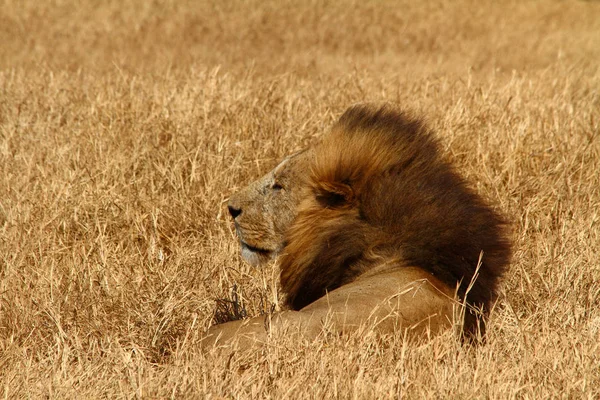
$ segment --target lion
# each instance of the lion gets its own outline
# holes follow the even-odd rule
[[[262,316],[216,325],[210,328],[205,338],[205,346],[226,345],[236,342],[246,345],[267,340],[273,330],[297,333],[308,340],[321,335],[325,324],[336,333],[351,332],[366,324],[381,333],[392,333],[399,329],[416,336],[443,331],[457,324],[457,309],[462,311],[462,333],[464,338],[482,338],[485,332],[485,321],[497,296],[497,287],[510,261],[511,249],[506,220],[472,190],[451,164],[442,157],[438,141],[419,119],[386,106],[357,105],[350,108],[342,115],[322,141],[313,148],[287,158],[270,173],[230,198],[229,207],[241,244],[243,257],[252,264],[258,265],[278,256],[281,286],[287,310],[266,317]]]

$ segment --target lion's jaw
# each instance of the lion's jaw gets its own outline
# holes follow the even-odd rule
[[[251,246],[241,240],[240,241],[241,251],[241,255],[244,259],[248,263],[253,266],[259,266],[264,264],[276,256],[278,252],[261,249]]]

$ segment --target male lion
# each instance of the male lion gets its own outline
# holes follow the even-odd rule
[[[325,320],[337,332],[348,332],[367,322],[380,332],[391,332],[399,328],[410,332],[437,331],[451,326],[456,317],[455,304],[465,304],[464,332],[469,337],[483,330],[484,319],[496,297],[496,287],[509,261],[510,249],[504,220],[470,189],[450,164],[441,157],[437,141],[420,121],[386,107],[354,106],[347,110],[320,144],[313,149],[287,158],[271,172],[230,199],[229,206],[242,247],[242,255],[253,264],[259,264],[280,253],[280,281],[288,310],[271,316],[270,320],[260,317],[213,326],[208,332],[205,344],[228,343],[234,338],[251,342],[265,340],[271,329],[289,329],[311,339],[320,334]]]

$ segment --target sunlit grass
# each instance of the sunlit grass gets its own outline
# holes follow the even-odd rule
[[[96,398],[222,398],[381,398],[596,397],[600,396],[600,73],[600,2],[455,2],[255,1],[225,2],[165,1],[45,2],[0,0],[0,382],[5,397]],[[478,190],[512,221],[515,256],[489,324],[487,343],[476,348],[461,345],[452,332],[418,343],[405,342],[401,335],[379,338],[366,329],[353,336],[326,336],[314,343],[297,343],[278,337],[261,349],[225,354],[200,352],[200,338],[213,319],[217,299],[230,297],[233,286],[249,316],[279,305],[276,264],[257,271],[241,261],[224,205],[230,194],[274,166],[281,157],[318,140],[349,105],[363,101],[390,102],[423,116],[441,139],[447,155]]]

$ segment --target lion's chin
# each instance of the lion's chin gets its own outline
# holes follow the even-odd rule
[[[248,245],[247,243],[241,242],[241,255],[250,265],[254,266],[258,266],[266,263],[272,258],[273,252],[269,250],[262,249]]]

